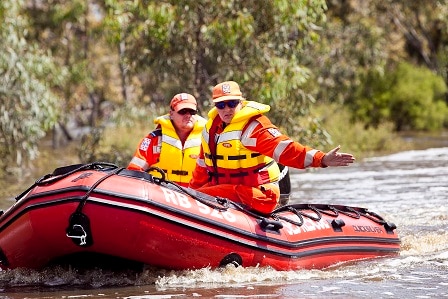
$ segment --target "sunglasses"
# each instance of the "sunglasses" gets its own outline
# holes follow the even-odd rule
[[[197,111],[192,109],[191,109],[186,108],[182,109],[176,112],[181,115],[186,115],[188,113],[191,115],[196,115],[197,113]]]
[[[232,109],[236,107],[240,102],[240,100],[230,100],[228,101],[223,101],[215,103],[215,107],[219,109],[223,109],[227,106]]]

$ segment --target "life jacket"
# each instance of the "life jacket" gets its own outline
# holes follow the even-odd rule
[[[160,156],[158,162],[152,165],[162,169],[166,174],[166,179],[173,181],[184,186],[187,186],[190,180],[200,152],[201,138],[201,133],[206,121],[203,117],[197,116],[198,119],[183,146],[168,115],[164,115],[157,118],[154,122],[160,125],[162,130]],[[158,177],[161,175],[154,171],[149,172]]]
[[[240,184],[255,187],[267,183],[278,181],[280,173],[278,165],[272,158],[253,151],[246,148],[241,141],[244,127],[255,117],[269,111],[270,106],[251,101],[244,101],[242,109],[236,113],[232,120],[216,138],[209,133],[213,123],[216,127],[216,123],[219,119],[217,108],[213,108],[208,114],[209,118],[202,136],[202,145],[204,153],[204,161],[212,183],[219,184]],[[211,152],[211,148],[215,148],[215,153]]]

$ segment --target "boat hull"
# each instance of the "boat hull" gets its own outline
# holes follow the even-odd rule
[[[94,165],[60,175],[49,176],[39,181],[20,197],[17,202],[0,217],[0,268],[26,267],[31,268],[41,268],[57,260],[74,254],[91,253],[120,258],[166,269],[197,269],[205,267],[213,268],[230,264],[245,266],[269,266],[279,270],[322,268],[341,262],[398,255],[400,242],[394,225],[386,222],[379,216],[365,209],[341,206],[317,205],[293,205],[280,208],[271,215],[258,215],[226,200],[213,198],[154,178],[146,174],[115,168],[96,169]]]

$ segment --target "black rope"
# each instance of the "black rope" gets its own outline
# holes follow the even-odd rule
[[[300,227],[301,226],[304,224],[304,220],[303,216],[299,213],[298,213],[295,215],[299,218],[299,222],[293,220],[289,218],[281,216],[277,214],[275,214],[275,218],[280,219],[282,220],[290,223]]]
[[[102,166],[105,166],[113,168],[117,168],[117,166],[111,163],[103,162],[94,162],[87,164],[80,164],[69,166],[61,167],[54,170],[53,173],[47,174],[36,180],[34,184],[32,185],[22,193],[15,197],[16,201],[18,201],[36,186],[41,186],[50,184],[63,179],[78,171],[82,170],[93,169],[103,169]]]
[[[303,213],[305,214],[302,214],[312,220],[316,221],[317,222],[321,220],[322,219],[322,215],[321,214],[315,207],[310,204],[309,203],[308,208],[311,210],[317,215],[314,217],[311,215]]]
[[[344,209],[338,209],[339,214],[340,213],[348,216],[355,219],[359,219],[361,215],[361,213],[350,207],[345,206]]]
[[[111,163],[103,162],[95,162],[87,164],[82,164],[78,167],[73,168],[71,171],[69,167],[63,167],[69,170],[66,172],[60,172],[58,167],[52,174],[48,174],[41,178],[36,181],[37,186],[38,185],[43,185],[50,184],[57,181],[61,180],[79,171],[84,170],[105,169],[101,166],[107,166],[113,168],[111,169],[117,168],[119,167]]]
[[[304,217],[308,218],[315,221],[320,221],[323,215],[330,216],[336,218],[341,214],[348,216],[355,219],[359,219],[360,217],[364,217],[369,219],[381,225],[387,224],[387,222],[379,215],[364,208],[357,208],[345,206],[322,205],[308,204],[309,205],[301,204],[295,205],[287,205],[280,207],[273,211],[270,216],[274,219],[280,219],[282,220],[298,226],[302,226],[304,222]],[[298,217],[298,221],[279,215],[279,213],[288,211],[292,213]],[[315,215],[311,215],[302,211],[306,209],[312,210]]]
[[[323,214],[334,217],[338,217],[339,215],[339,214],[338,210],[333,207],[329,205],[327,205],[327,210],[317,208],[317,207],[314,208],[322,214]],[[327,211],[330,210],[331,212]]]
[[[379,224],[384,225],[386,224],[386,221],[379,215],[373,212],[366,210],[364,215],[363,216]]]
[[[211,208],[221,211],[225,211],[229,208],[230,204],[229,199],[220,197],[216,197],[201,193],[192,189],[184,187],[172,181],[166,180],[164,176],[160,178],[153,177],[156,184],[160,185],[164,184],[168,186],[173,186],[179,191],[191,197],[205,205]],[[215,200],[219,205],[214,204],[211,200]]]
[[[112,176],[117,174],[125,168],[117,168],[112,172],[107,174],[94,183],[82,198],[76,210],[76,212],[81,213],[82,209],[84,206],[88,198],[92,192],[97,186],[108,178]]]

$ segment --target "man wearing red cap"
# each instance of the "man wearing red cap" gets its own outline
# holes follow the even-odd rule
[[[190,94],[185,93],[181,93],[174,96],[170,104],[171,110],[169,114],[157,117],[154,121],[157,128],[141,140],[134,155],[127,168],[134,170],[147,171],[150,166],[155,166],[163,170],[166,174],[166,179],[177,183],[183,186],[188,186],[198,156],[200,151],[201,133],[204,127],[206,120],[197,114],[197,103],[195,97]]]
[[[280,194],[278,183],[281,176],[277,162],[290,167],[302,169],[310,167],[347,166],[355,160],[351,154],[339,153],[340,145],[327,153],[303,145],[294,141],[279,131],[264,114],[270,110],[270,106],[252,101],[248,101],[243,98],[238,84],[233,81],[227,81],[216,85],[213,89],[213,102],[215,106],[208,114],[209,118],[202,135],[201,151],[190,183],[190,187],[211,195],[225,197],[236,202],[240,202],[261,213],[268,214],[276,208],[279,202]]]

